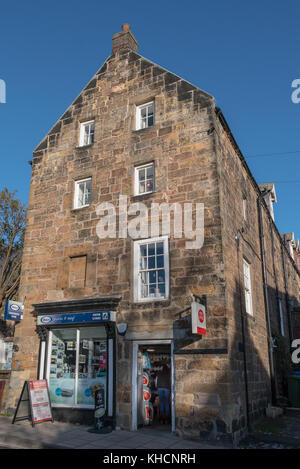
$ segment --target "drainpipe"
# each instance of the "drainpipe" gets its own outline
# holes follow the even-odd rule
[[[257,202],[258,206],[259,226],[260,245],[261,249],[262,268],[263,282],[264,296],[266,316],[268,337],[268,346],[270,367],[271,381],[271,391],[272,405],[275,405],[275,377],[274,368],[273,345],[272,334],[271,330],[270,311],[269,300],[268,295],[267,274],[265,253],[264,242],[263,224],[262,213],[262,207],[261,205],[263,197],[270,191],[263,191],[258,197]]]
[[[288,289],[287,285],[286,266],[286,262],[284,250],[286,245],[286,236],[284,233],[283,237],[283,241],[281,244],[282,261],[284,278],[285,295],[287,312],[288,324],[290,341],[294,340],[293,339],[293,336],[291,324],[291,313],[289,301]]]
[[[271,238],[272,248],[272,254],[273,268],[275,284],[276,293],[277,307],[279,325],[279,329],[281,330],[281,326],[280,307],[280,299],[279,292],[277,275],[275,259],[275,250],[274,241],[273,228],[271,219],[270,218],[269,222]]]
[[[246,413],[246,420],[247,418],[246,427],[249,432],[250,426],[249,398],[248,381],[247,365],[246,344],[245,332],[244,317],[242,297],[241,283],[240,254],[239,250],[240,246],[240,240],[241,236],[239,231],[235,238],[237,243],[237,249],[238,271],[239,287],[240,305],[241,323],[242,341],[243,351],[242,349],[243,355],[244,377],[245,387],[245,391]]]

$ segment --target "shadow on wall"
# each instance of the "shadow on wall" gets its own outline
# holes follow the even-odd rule
[[[264,415],[265,409],[272,400],[269,358],[265,312],[255,312],[253,317],[245,312],[243,286],[236,282],[233,297],[233,312],[226,315],[225,334],[220,321],[220,310],[210,305],[209,296],[207,302],[207,337],[191,336],[191,316],[176,320],[174,324],[174,343],[176,379],[175,387],[176,425],[177,432],[181,435],[190,435],[204,439],[224,438],[234,442],[239,441],[256,420]],[[277,402],[287,402],[287,378],[288,370],[281,355],[282,351],[277,348],[273,348],[275,375],[275,390]],[[272,334],[280,331],[279,312],[275,310],[272,314]],[[277,294],[269,289],[269,297]],[[290,362],[289,346],[287,346],[288,360]],[[242,331],[242,317],[244,326]]]

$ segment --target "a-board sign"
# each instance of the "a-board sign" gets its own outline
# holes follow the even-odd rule
[[[37,380],[25,381],[23,387],[13,419],[12,423],[23,420],[30,420],[33,426],[38,423],[49,421],[53,421],[50,397],[47,382],[47,380]]]

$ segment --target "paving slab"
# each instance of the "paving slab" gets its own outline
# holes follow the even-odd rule
[[[196,449],[204,447],[209,447],[206,442],[195,442],[182,439],[170,433],[150,429],[133,432],[119,430],[104,434],[89,433],[88,431],[91,427],[85,426],[81,426],[59,422],[40,424],[34,427],[32,427],[30,422],[19,422],[13,425],[10,418],[6,417],[0,416],[0,448],[16,448],[39,449],[43,448],[56,449],[70,448],[79,449],[136,449],[140,448],[147,449],[166,449],[170,448],[183,449]]]

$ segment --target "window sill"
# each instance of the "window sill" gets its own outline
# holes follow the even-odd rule
[[[133,129],[133,132],[135,133],[142,132],[140,133],[146,132],[152,130],[157,130],[157,126],[155,123],[154,125],[144,128],[137,129]]]
[[[86,209],[90,207],[90,205],[86,205],[81,207],[71,209],[71,213],[77,213],[78,211]]]
[[[150,198],[151,196],[155,194],[155,191],[151,191],[153,192],[148,192],[146,193],[133,195],[131,198],[132,201],[139,200],[146,200]]]
[[[153,303],[154,304],[161,303],[165,305],[166,303],[170,303],[170,298],[148,298],[146,299],[134,300],[134,304],[138,305],[138,304],[142,305],[145,304],[149,304]]]
[[[95,144],[93,143],[86,145],[82,145],[75,147],[75,150],[87,149],[93,146]]]

